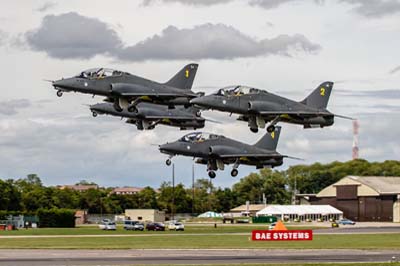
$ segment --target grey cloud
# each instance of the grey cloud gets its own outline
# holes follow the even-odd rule
[[[400,66],[399,66],[395,68],[390,71],[389,74],[394,74],[400,71]]]
[[[207,6],[211,5],[218,4],[226,3],[234,1],[234,0],[191,0],[143,0],[142,4],[146,6],[146,5],[150,5],[150,4],[162,1],[162,2],[169,3],[178,3],[190,5],[203,6]]]
[[[275,38],[258,41],[244,34],[232,27],[221,24],[203,24],[190,29],[179,29],[173,26],[169,26],[159,35],[155,35],[133,46],[127,47],[118,54],[119,59],[124,60],[141,61],[151,59],[160,60],[183,59],[191,59],[195,60],[202,59],[230,59],[248,57],[253,57],[272,54],[289,55],[291,49],[299,50],[307,52],[312,52],[320,50],[320,46],[311,42],[307,38],[302,35],[281,35]]]
[[[45,16],[39,28],[25,33],[25,37],[28,44],[33,50],[46,52],[51,57],[64,59],[69,58],[75,58],[88,59],[100,54],[106,54],[111,52],[122,44],[116,32],[105,23],[97,19],[85,17],[73,12],[65,14]]]
[[[40,12],[44,12],[49,10],[56,6],[57,4],[54,2],[47,2],[43,4],[43,5],[36,9],[36,10]]]
[[[377,18],[393,14],[400,12],[400,2],[397,0],[340,0],[340,2],[342,2],[350,4],[357,5],[353,10],[359,14],[364,16],[367,17],[373,17]]]
[[[289,56],[298,51],[309,53],[317,52],[321,47],[300,34],[294,35],[280,35],[271,39],[257,40],[245,34],[230,26],[222,24],[203,24],[190,29],[179,29],[173,26],[166,27],[162,32],[134,45],[123,45],[121,40],[117,34],[110,26],[99,20],[82,16],[76,13],[66,13],[58,16],[52,15],[45,17],[40,27],[25,34],[26,40],[31,49],[45,52],[51,57],[64,59],[69,58],[90,58],[100,54],[124,61],[167,60],[194,59],[229,59],[260,56],[273,54]]]
[[[31,107],[31,103],[29,100],[25,99],[15,99],[17,100],[12,100],[0,102],[0,114],[4,115],[8,115],[8,116],[17,114],[19,110],[19,109]]]
[[[376,18],[400,12],[400,2],[397,0],[336,0],[341,3],[345,3],[356,6],[352,9],[357,13],[366,17],[372,17]],[[179,3],[188,5],[199,6],[208,6],[217,4],[221,4],[231,2],[236,0],[204,0],[200,1],[196,0],[143,0],[143,5],[149,5],[156,2],[175,3]],[[248,5],[257,6],[266,9],[273,9],[278,7],[284,4],[294,2],[307,2],[304,0],[247,0]],[[317,4],[323,4],[327,0],[314,0],[313,2]]]

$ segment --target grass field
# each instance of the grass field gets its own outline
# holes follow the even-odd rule
[[[178,232],[166,230],[165,232],[151,232],[131,231],[123,230],[122,226],[118,226],[117,231],[107,231],[99,230],[97,226],[86,226],[74,228],[49,228],[29,229],[27,230],[23,229],[12,231],[0,231],[0,237],[3,235],[99,235],[99,234],[103,235],[124,234],[128,235],[133,234],[175,234],[198,233],[249,233],[253,230],[263,230],[268,229],[268,225],[237,225],[233,226],[227,225],[217,225],[216,229],[212,223],[208,225],[186,225],[184,232]],[[305,229],[316,229],[319,227],[305,226],[297,226],[294,228],[300,230]],[[288,228],[291,229],[290,225]]]
[[[400,234],[390,234],[376,235],[370,234],[360,235],[356,234],[348,235],[315,235],[313,241],[277,242],[256,242],[249,240],[249,236],[237,235],[203,235],[166,234],[162,235],[139,235],[128,237],[81,237],[77,236],[73,237],[61,237],[21,238],[0,238],[0,248],[44,248],[67,249],[156,249],[174,248],[172,249],[191,249],[212,248],[210,249],[257,248],[271,249],[278,248],[309,249],[400,249]]]
[[[328,266],[400,266],[400,263],[395,263],[391,262],[383,263],[382,262],[378,263],[367,263],[364,262],[360,263],[320,263],[316,264],[312,263],[301,263],[291,264],[279,263],[279,265],[288,266],[321,266],[319,265]],[[206,265],[225,266],[230,266],[233,264],[189,264],[192,266],[198,266],[202,265],[202,266]],[[275,263],[263,264],[248,264],[244,263],[246,264],[239,264],[237,265],[246,266],[254,266],[269,265],[267,266],[275,265]],[[171,266],[167,264],[166,264],[162,264],[162,266]],[[159,266],[154,264],[153,264],[153,266]],[[135,265],[138,266],[142,266],[140,265]]]

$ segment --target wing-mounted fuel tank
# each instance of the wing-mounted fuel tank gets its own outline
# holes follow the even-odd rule
[[[248,110],[252,112],[256,112],[267,111],[278,111],[282,110],[282,106],[278,103],[271,102],[267,101],[249,101],[248,104]]]

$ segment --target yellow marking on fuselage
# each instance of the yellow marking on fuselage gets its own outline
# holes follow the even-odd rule
[[[151,98],[148,96],[141,96],[140,99],[144,101],[151,101]]]
[[[189,76],[189,70],[186,70],[185,73],[185,77],[188,78]]]

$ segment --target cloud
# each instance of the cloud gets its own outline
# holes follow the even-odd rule
[[[268,39],[258,40],[247,35],[230,26],[222,24],[207,24],[199,25],[189,29],[179,29],[173,26],[168,27],[158,34],[133,45],[123,45],[121,40],[115,31],[107,24],[99,20],[82,16],[76,13],[68,13],[57,16],[53,15],[46,16],[38,29],[30,31],[25,34],[27,43],[33,50],[46,52],[50,57],[63,59],[86,58],[91,58],[97,55],[106,55],[122,61],[169,60],[181,60],[190,59],[194,60],[207,59],[230,59],[271,55],[282,55],[289,56],[297,52],[313,53],[318,51],[321,47],[300,34],[292,35],[281,35]]]
[[[107,24],[97,19],[82,16],[74,12],[57,15],[49,15],[45,16],[40,27],[38,29],[26,32],[25,37],[28,44],[33,50],[46,52],[51,57],[63,59],[72,58],[88,59],[97,55],[110,53],[120,46],[121,42],[116,32]]]
[[[40,12],[44,12],[51,9],[57,5],[57,3],[53,2],[47,2],[43,4],[43,5],[36,9],[36,10]]]
[[[5,32],[1,30],[0,31],[0,45],[2,45],[6,43],[8,36],[9,35]]]
[[[19,109],[31,107],[31,103],[29,100],[25,99],[15,99],[17,100],[12,100],[0,102],[0,114],[9,116],[17,114]]]
[[[178,3],[190,5],[203,6],[207,6],[211,5],[220,4],[226,3],[234,1],[234,0],[190,0],[143,0],[142,4],[146,6],[152,4],[152,3],[161,2],[161,1],[167,3]]]
[[[400,2],[397,0],[340,0],[340,2],[348,3],[349,4],[356,5],[356,7],[352,9],[357,13],[361,15],[366,17],[377,18],[385,16],[394,14],[400,12]]]
[[[393,14],[400,12],[400,2],[397,0],[336,0],[340,3],[346,3],[355,6],[352,10],[363,16],[377,18]],[[200,1],[194,0],[143,0],[142,4],[146,6],[156,2],[173,3],[178,3],[195,6],[209,6],[218,4],[222,4],[235,1],[236,0],[204,0]],[[298,2],[307,2],[304,0],[247,0],[247,3],[252,6],[260,7],[266,9],[273,9],[278,7],[284,4]],[[314,0],[313,2],[317,4],[322,4],[326,2],[326,0]]]
[[[400,71],[400,66],[399,66],[395,68],[390,71],[389,74],[394,74]]]

